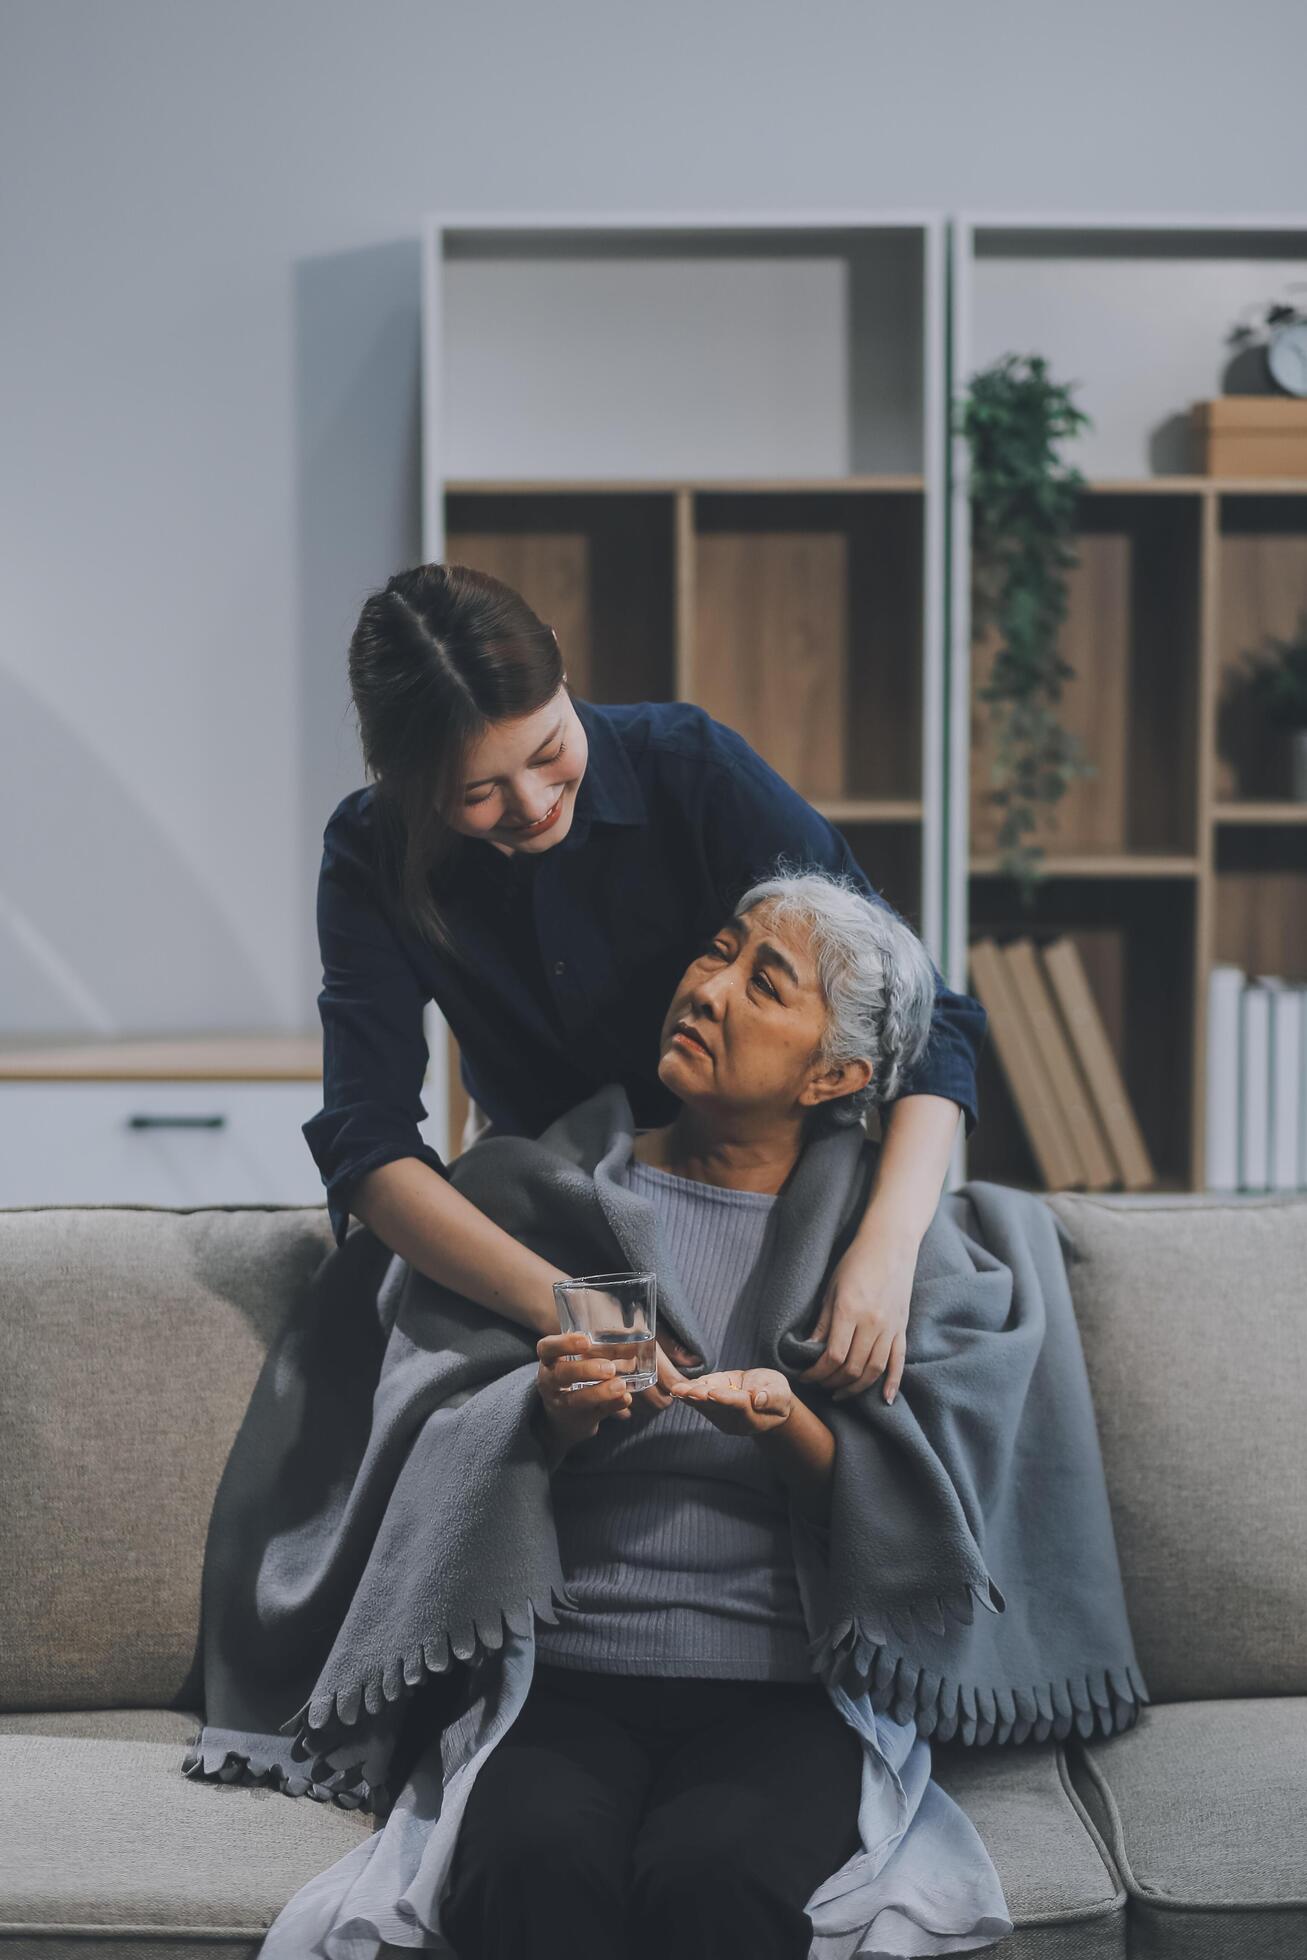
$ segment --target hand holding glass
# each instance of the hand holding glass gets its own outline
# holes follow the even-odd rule
[[[656,1383],[656,1276],[651,1272],[626,1272],[578,1277],[553,1283],[561,1332],[584,1332],[592,1355],[615,1363],[616,1374],[623,1377],[632,1392],[642,1391]],[[590,1380],[567,1384],[568,1391],[594,1385]]]

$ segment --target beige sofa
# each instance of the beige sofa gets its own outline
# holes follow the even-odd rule
[[[255,1956],[264,1930],[292,1893],[376,1826],[368,1815],[264,1790],[190,1781],[179,1767],[200,1720],[198,1608],[204,1537],[215,1487],[271,1336],[331,1243],[320,1208],[0,1210],[0,1449],[0,1960],[147,1960]],[[989,1951],[1026,1960],[1303,1960],[1307,1953],[1307,1199],[1133,1198],[1050,1196],[1060,1221],[1092,1383],[1138,1655],[1155,1700],[1133,1730],[1107,1741],[934,1750],[934,1774],[972,1815],[999,1869],[1017,1930]]]

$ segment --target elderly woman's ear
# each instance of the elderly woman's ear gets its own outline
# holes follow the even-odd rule
[[[870,1063],[862,1057],[832,1066],[812,1077],[799,1096],[800,1103],[806,1106],[816,1106],[858,1092],[871,1081],[873,1072]]]

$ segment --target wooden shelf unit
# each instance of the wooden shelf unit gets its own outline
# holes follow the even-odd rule
[[[953,229],[954,351],[951,397],[1002,351],[1035,347],[1097,425],[1067,456],[1085,475],[1061,646],[1077,673],[1061,698],[1063,724],[1081,736],[1098,778],[1077,782],[1034,836],[1050,873],[1030,910],[996,867],[988,707],[976,695],[993,659],[993,641],[970,642],[970,550],[965,443],[955,434],[952,449],[951,780],[965,783],[950,830],[951,985],[964,984],[965,946],[977,936],[1074,937],[1164,1189],[1197,1190],[1205,1185],[1206,997],[1213,962],[1231,962],[1248,972],[1307,978],[1307,806],[1288,802],[1287,749],[1231,690],[1244,655],[1293,630],[1307,599],[1307,479],[1229,479],[1194,475],[1185,463],[1188,401],[1257,384],[1223,356],[1223,333],[1241,304],[1307,273],[1307,223],[1013,219],[964,219]],[[984,1116],[968,1155],[968,1174],[1037,1187],[1039,1176],[993,1052],[985,1056],[980,1092]],[[1129,281],[1142,276],[1138,310],[1129,311]],[[1112,322],[1093,318],[1100,290]],[[1174,306],[1163,297],[1164,280],[1175,280]]]
[[[632,227],[609,218],[556,221],[439,220],[429,231],[424,372],[426,557],[468,558],[509,579],[560,632],[572,685],[593,699],[693,699],[736,728],[845,832],[872,880],[919,929],[950,984],[970,992],[967,946],[980,933],[1069,932],[1078,943],[1164,1191],[1203,1187],[1206,993],[1212,962],[1307,975],[1307,809],[1289,802],[1281,754],[1226,695],[1244,653],[1293,628],[1307,597],[1307,480],[1206,478],[1191,468],[1189,403],[1248,383],[1223,365],[1224,330],[1244,304],[1307,272],[1307,221],[1029,217],[889,220],[870,246],[876,277],[847,260],[863,323],[844,349],[851,385],[833,412],[820,391],[777,439],[784,463],[766,462],[725,367],[686,370],[685,408],[646,340],[650,404],[644,423],[630,421],[629,377],[585,374],[559,333],[559,262],[616,254],[608,341],[620,342],[625,272]],[[1086,476],[1064,642],[1077,673],[1062,702],[1099,775],[1076,785],[1040,834],[1050,876],[1028,912],[995,857],[987,715],[976,697],[994,647],[969,644],[970,537],[964,446],[942,412],[980,365],[1023,347],[1043,353],[1097,423],[1074,460]],[[789,233],[714,219],[637,221],[641,279],[662,251],[746,256],[844,252],[851,227],[795,216]],[[992,1048],[982,1061],[982,1123],[950,1173],[1038,1183]],[[526,381],[493,320],[494,372],[476,349],[477,306],[539,299]],[[520,278],[539,254],[550,272],[539,287],[459,285],[461,265]],[[439,1101],[456,1138],[463,1118],[456,1073],[447,1096],[441,1043]],[[813,352],[778,425],[825,365]],[[951,252],[952,318],[944,334],[942,257]],[[776,344],[762,405],[793,346]],[[805,448],[810,423],[840,438]],[[734,324],[732,345],[749,352],[751,328]],[[646,283],[639,304],[663,317]],[[894,341],[905,318],[915,345]]]
[[[588,700],[691,700],[734,729],[845,833],[871,881],[938,952],[942,818],[938,709],[943,693],[943,221],[927,213],[837,217],[507,220],[442,216],[427,229],[424,385],[424,557],[472,563],[511,583],[559,634],[571,688]],[[457,1148],[466,1111],[452,1038],[432,1024],[428,1108],[442,1107],[451,1148]],[[510,305],[534,325],[517,346],[503,320]],[[487,338],[499,349],[493,367],[481,354]],[[631,398],[634,365],[644,403]]]

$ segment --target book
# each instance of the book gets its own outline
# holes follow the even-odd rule
[[[1117,1167],[1108,1150],[1087,1085],[1064,1024],[1040,954],[1033,939],[1020,936],[1001,948],[1035,1045],[1040,1054],[1053,1091],[1055,1106],[1066,1133],[1068,1147],[1079,1166],[1078,1182],[1089,1189],[1106,1189],[1117,1181]]]
[[[1042,959],[1064,1024],[1072,1041],[1100,1127],[1126,1189],[1144,1189],[1156,1184],[1154,1167],[1078,951],[1071,936],[1064,934],[1043,948]]]
[[[1303,983],[1288,981],[1279,976],[1261,975],[1258,982],[1269,991],[1268,1114],[1268,1188],[1275,1191],[1293,1191],[1304,1187],[1304,1173],[1300,1143],[1303,1096],[1303,1050],[1304,1006],[1307,990]]]
[[[1270,990],[1251,977],[1240,991],[1240,1087],[1238,1133],[1239,1145],[1239,1189],[1253,1193],[1269,1189],[1269,1100]]]
[[[995,939],[983,938],[973,942],[969,950],[971,983],[988,1016],[990,1037],[1013,1096],[1014,1105],[1046,1188],[1067,1189],[1080,1179],[1080,1167],[1056,1108],[1053,1088],[1033,1040],[1005,960]]]
[[[1205,1185],[1209,1190],[1233,1192],[1239,1188],[1239,1144],[1240,997],[1247,975],[1234,964],[1213,964],[1209,977],[1205,1050],[1206,1054],[1205,1119]]]

